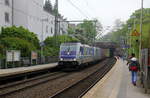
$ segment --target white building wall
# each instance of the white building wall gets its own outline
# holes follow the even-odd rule
[[[55,20],[55,17],[52,15],[44,11],[43,14],[43,20],[42,18],[43,22],[43,35],[44,39],[48,36],[54,36],[55,22],[54,24]],[[45,20],[46,20],[46,21],[45,22]]]
[[[64,22],[66,21],[64,19],[60,19],[58,20],[62,22],[59,23],[59,34],[61,35],[65,35],[63,34],[67,35],[68,33],[67,29],[68,31],[68,22]]]
[[[28,6],[28,2],[27,1],[29,0],[14,0],[14,10],[13,8],[14,12],[13,10],[14,14],[13,16],[15,17],[13,17],[14,21],[14,25],[17,26],[22,26],[26,28],[28,28],[28,21],[27,17],[28,13],[28,8],[27,10]]]
[[[28,29],[32,32],[36,33],[39,39],[42,40],[43,38],[43,40],[49,36],[53,36],[52,32],[51,34],[51,28],[53,32],[54,30],[54,24],[51,24],[54,22],[54,16],[52,16],[52,15],[48,13],[43,10],[43,1],[41,0],[15,0],[14,6],[17,8],[17,11],[15,11],[14,19],[15,23],[13,23],[17,26],[22,26]],[[53,22],[51,22],[52,20]]]
[[[7,5],[5,4],[5,0],[0,0],[0,31],[2,26],[3,27],[12,26],[12,0],[9,0],[9,5]],[[6,22],[5,19],[5,13],[8,13],[9,22]]]
[[[42,40],[42,35],[41,37],[43,27],[42,29],[42,20],[43,6],[43,2],[41,3],[42,0],[28,0],[28,15],[29,13],[28,18],[28,29],[33,32],[35,32],[38,36],[39,39]],[[44,41],[44,38],[43,39]]]
[[[28,29],[32,32],[36,33],[39,39],[42,40],[43,38],[43,40],[49,36],[53,36],[54,35],[55,23],[55,16],[52,15],[48,13],[43,10],[43,0],[13,0],[14,2],[13,7],[13,20],[14,24],[13,25],[18,26],[22,26],[27,29]],[[5,26],[12,26],[12,4],[12,0],[8,0],[10,5],[8,6],[5,5],[5,0],[0,0],[0,27]],[[67,34],[68,24],[65,22],[61,22],[60,25],[60,35],[65,34]],[[5,12],[8,12],[9,14],[9,18],[10,22],[9,23],[5,22]]]

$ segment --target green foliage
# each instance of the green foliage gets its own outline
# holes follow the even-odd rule
[[[95,25],[93,21],[84,20],[84,22],[79,24],[78,24],[76,28],[71,28],[71,26],[68,30],[69,34],[76,37],[76,38],[80,40],[81,43],[84,43],[89,44],[93,42],[93,40],[96,36],[96,34],[97,34]]]
[[[4,53],[4,47],[1,43],[0,45],[0,59],[4,57],[3,56],[2,54]]]
[[[96,36],[95,26],[93,22],[91,21],[87,21],[86,19],[83,23],[78,25],[79,30],[81,29],[81,33],[80,30],[79,32],[83,37],[87,38],[86,41],[87,43],[91,43]]]
[[[49,37],[44,41],[45,45],[44,50],[44,55],[47,56],[58,56],[59,52],[60,45],[61,43],[70,42],[78,42],[79,40],[75,38],[65,35],[63,35],[59,36]]]
[[[52,5],[50,0],[46,0],[45,3],[44,7],[43,7],[45,11],[47,11],[49,13],[53,13],[53,10]]]
[[[150,8],[145,8],[143,11],[143,20],[142,35],[142,48],[150,48],[150,37],[149,39],[150,35]],[[131,36],[131,42],[132,48],[130,49],[130,53],[134,51],[138,57],[139,51],[139,37]],[[134,11],[136,12],[134,13],[130,16],[134,16],[137,18],[135,18],[136,25],[136,29],[140,34],[140,20],[141,10],[136,10],[138,11]],[[132,28],[130,32],[131,34],[134,28],[134,23],[133,25],[134,19],[132,18],[130,18],[127,22],[129,26],[130,24]],[[137,39],[138,41],[138,42],[136,41]]]
[[[28,31],[30,30],[25,29],[21,26],[22,27],[11,26],[13,27],[2,28],[2,31],[0,35],[0,39],[4,38],[5,37],[15,37],[26,40],[31,43],[37,48],[39,48],[39,41],[37,35],[32,32]]]
[[[68,30],[67,30],[70,35],[74,34],[75,32],[75,28],[74,28],[70,26],[69,26]]]
[[[30,56],[30,54],[32,50],[36,50],[36,48],[29,42],[23,39],[22,39],[15,37],[4,37],[6,38],[2,38],[0,41],[1,48],[2,47],[4,48],[2,49],[8,50],[21,50],[21,56],[24,57]],[[0,50],[2,51],[4,50]]]
[[[141,10],[136,10],[127,21],[127,23],[123,25],[121,29],[117,29],[116,31],[113,31],[104,37],[105,40],[106,37],[112,41],[120,43],[120,40],[119,40],[121,36],[123,36],[129,45],[130,41],[129,39],[131,38],[131,48],[129,50],[130,55],[132,52],[136,53],[137,58],[138,57],[139,51],[139,36],[131,36],[132,31],[133,33],[134,27],[134,22],[135,20],[136,29],[140,34],[140,20]],[[150,35],[150,8],[145,8],[143,11],[143,25],[142,30],[143,28],[142,32],[143,30],[142,35],[142,48],[150,48],[150,37],[149,39]],[[127,28],[130,26],[131,29]],[[134,16],[135,16],[135,18],[131,18]]]
[[[21,56],[26,57],[26,56],[30,56],[30,52],[34,50],[38,50],[40,48],[39,43],[39,39],[38,41],[37,35],[32,32],[28,31],[30,30],[24,29],[23,27],[19,27],[11,26],[13,27],[2,28],[2,30],[0,34],[0,57],[4,57],[6,50],[21,50]]]

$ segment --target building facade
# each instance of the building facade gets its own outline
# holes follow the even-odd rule
[[[43,10],[43,1],[41,0],[14,0],[14,25],[18,26],[22,26],[28,29],[32,32],[35,32],[38,36],[38,37],[42,42],[46,37],[50,36],[53,36],[54,34],[54,25],[55,17],[52,15],[48,13]]]
[[[0,14],[0,27],[4,26],[5,27],[14,25],[17,26],[22,26],[27,29],[28,29],[32,32],[36,33],[41,42],[42,41],[49,36],[53,36],[55,32],[54,33],[55,25],[55,16],[43,10],[43,0],[0,0],[0,12],[3,12],[1,13]],[[67,32],[67,28],[62,28],[65,29],[66,29]]]
[[[68,34],[68,30],[67,32],[69,25],[69,23],[64,19],[62,18],[64,17],[60,17],[58,20],[61,22],[58,22],[58,30],[60,35],[67,35]]]
[[[0,29],[1,31],[1,27],[13,26],[12,25],[12,0],[0,0]]]

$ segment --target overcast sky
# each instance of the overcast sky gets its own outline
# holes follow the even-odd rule
[[[115,20],[117,19],[121,19],[122,21],[126,21],[130,16],[133,12],[141,7],[141,0],[58,0],[59,2],[59,10],[61,14],[65,16],[68,20],[79,20],[86,19],[87,16],[90,19],[97,18],[102,23],[104,27],[107,26],[112,26]],[[150,8],[150,0],[144,0],[144,7],[149,8]],[[83,14],[82,14],[74,7],[68,2],[70,1],[81,10]],[[52,3],[56,2],[54,1],[56,0],[51,0]]]

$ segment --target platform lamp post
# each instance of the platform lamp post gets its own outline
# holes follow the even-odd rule
[[[44,39],[43,37],[44,37],[43,24],[44,20],[46,23],[48,20],[48,18],[44,18],[46,19],[41,19],[42,24],[42,28],[41,39],[41,44],[40,42],[41,50],[41,61],[43,61],[43,51],[44,41],[43,43]]]
[[[140,42],[139,49],[139,60],[141,66],[142,60],[141,55],[142,43],[142,34],[143,28],[142,30],[143,24],[143,0],[141,0],[141,10],[140,23],[140,37],[139,44]]]
[[[59,14],[58,9],[58,0],[55,0],[55,38],[58,34],[58,19],[59,15],[57,14]]]
[[[129,49],[129,53],[128,53],[130,56],[131,45],[132,47],[131,40],[131,31],[130,33],[131,29],[131,25],[128,25],[128,35],[129,47],[130,45]]]
[[[135,31],[136,27],[136,16],[132,15],[134,16],[131,16],[131,19],[133,19],[133,24],[134,24],[133,28]]]
[[[133,19],[133,31],[136,30],[136,16],[132,15],[134,16],[131,16],[131,19]],[[132,50],[133,54],[135,51],[133,46]]]

